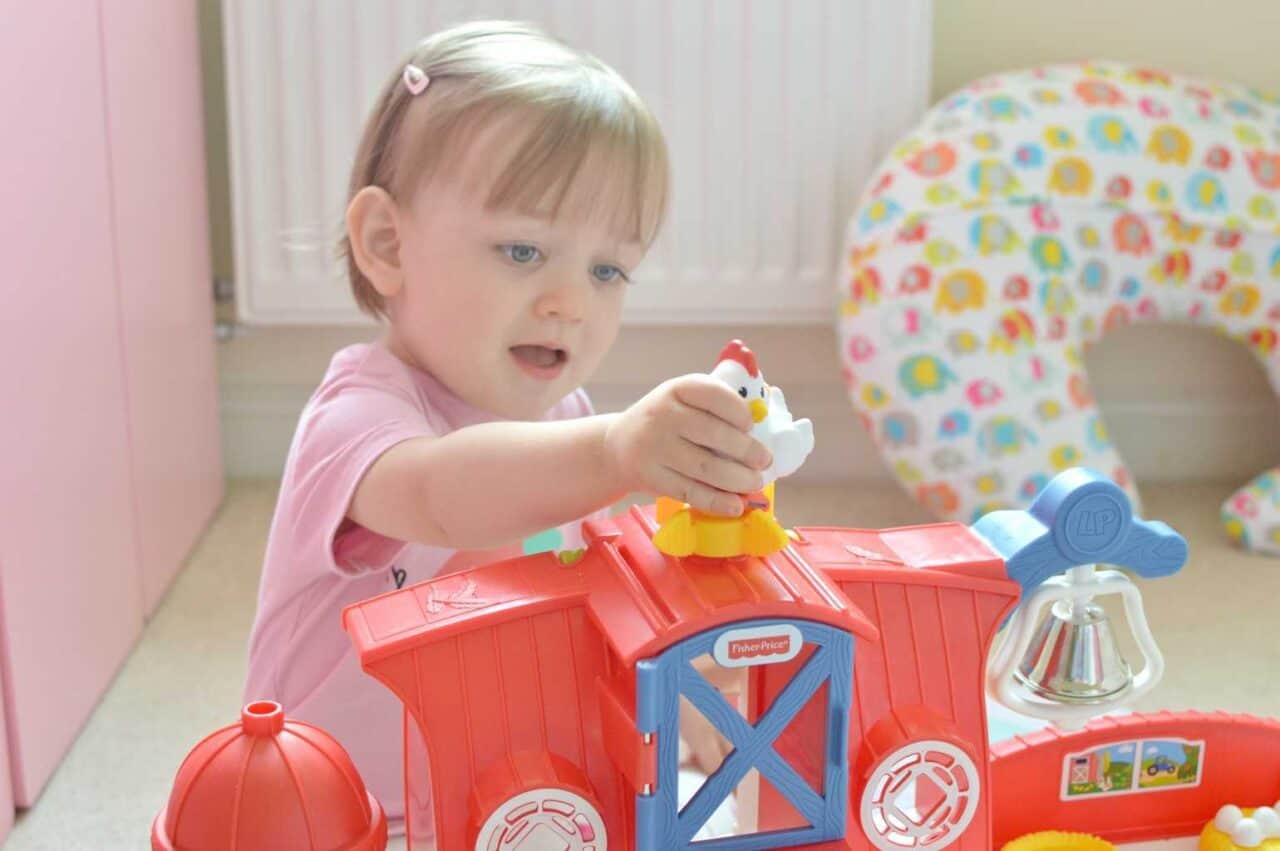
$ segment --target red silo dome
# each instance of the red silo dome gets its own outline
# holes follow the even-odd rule
[[[383,851],[387,844],[387,821],[381,806],[367,789],[344,749],[321,728],[295,720],[286,720],[280,704],[262,700],[244,707],[240,722],[221,729],[205,738],[190,752],[177,773],[168,804],[157,817],[152,828],[152,851]]]

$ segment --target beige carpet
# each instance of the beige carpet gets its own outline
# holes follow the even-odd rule
[[[238,717],[246,637],[253,613],[260,560],[274,499],[274,482],[233,482],[224,506],[129,659],[35,807],[21,815],[5,851],[40,849],[111,851],[147,848],[150,822],[164,804],[176,769],[187,752],[201,737]],[[1170,523],[1192,541],[1192,562],[1176,577],[1142,585],[1147,611],[1169,668],[1162,687],[1142,708],[1214,708],[1280,715],[1280,687],[1269,680],[1280,667],[1280,643],[1275,640],[1276,609],[1280,594],[1280,561],[1240,553],[1227,546],[1217,527],[1217,507],[1232,486],[1195,484],[1146,488],[1147,515]],[[894,487],[824,487],[790,484],[780,492],[780,513],[790,525],[838,524],[877,527],[922,521],[920,511]]]

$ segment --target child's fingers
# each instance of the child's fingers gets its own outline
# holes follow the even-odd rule
[[[692,765],[704,773],[711,774],[706,769],[707,764],[712,764],[715,757],[715,743],[711,741],[704,735],[700,735],[701,731],[687,733],[684,737],[692,756]]]
[[[754,469],[765,469],[771,462],[771,454],[765,446],[749,434],[738,429],[721,419],[705,411],[688,407],[686,420],[681,424],[680,435],[689,441],[724,456],[741,462]]]
[[[675,386],[675,395],[684,404],[703,410],[723,420],[742,432],[749,432],[754,423],[748,403],[721,381],[708,375],[692,374],[677,379]]]
[[[713,774],[720,766],[727,754],[721,748],[718,736],[708,727],[705,734],[696,737],[690,744],[697,766],[707,775]]]
[[[685,476],[718,490],[736,493],[749,493],[763,488],[763,477],[760,471],[751,469],[732,459],[723,457],[703,447],[677,437],[665,465]]]
[[[694,480],[670,468],[663,467],[655,475],[654,486],[659,493],[687,503],[694,508],[707,513],[730,517],[740,516],[743,511],[743,501],[737,494],[720,491],[705,484]]]
[[[682,711],[680,723],[681,737],[692,753],[694,765],[708,775],[712,774],[720,766],[727,754],[726,744],[710,723],[701,716],[690,711]]]

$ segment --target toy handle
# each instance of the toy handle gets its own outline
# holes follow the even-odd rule
[[[1024,593],[1077,565],[1104,563],[1124,567],[1147,579],[1168,576],[1182,567],[1188,556],[1187,542],[1165,523],[1136,518],[1123,490],[1100,474],[1084,468],[1073,468],[1058,475],[1050,482],[1027,510],[1004,510],[986,514],[971,527],[1005,559],[1008,576],[1020,585]]]
[[[1099,575],[1100,581],[1115,582],[1118,586],[1116,590],[1122,597],[1127,619],[1139,649],[1145,658],[1144,667],[1134,677],[1131,689],[1123,699],[1126,704],[1137,700],[1153,690],[1163,677],[1164,669],[1164,659],[1154,638],[1145,615],[1142,599],[1137,587],[1118,571],[1101,571]]]

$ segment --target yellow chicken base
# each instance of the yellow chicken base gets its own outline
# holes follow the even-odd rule
[[[738,517],[726,517],[704,513],[681,501],[659,496],[656,505],[656,518],[660,526],[653,538],[654,545],[665,554],[681,557],[693,555],[716,558],[729,558],[741,556],[768,556],[788,546],[789,537],[774,515],[774,483],[759,492],[766,504],[763,508],[750,508]]]
[[[1026,835],[1003,845],[1002,851],[1116,851],[1114,845],[1092,835],[1055,831],[1045,831]]]

